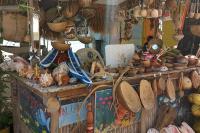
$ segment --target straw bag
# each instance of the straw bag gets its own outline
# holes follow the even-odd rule
[[[25,36],[27,32],[27,17],[22,15],[18,13],[5,13],[4,11],[3,16],[2,26],[3,30],[3,38],[7,40],[14,41],[23,41]]]
[[[153,108],[155,104],[155,99],[153,91],[151,87],[151,84],[146,80],[141,80],[140,85],[140,98],[142,103],[144,107],[144,108],[148,110]]]
[[[139,96],[138,95],[134,88],[128,83],[128,82],[125,81],[121,82],[117,90],[117,96],[120,103],[121,104],[128,110],[133,111],[131,112],[135,112],[135,113],[140,111],[142,107]]]

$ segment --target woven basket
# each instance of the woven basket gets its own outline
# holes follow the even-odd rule
[[[3,33],[3,38],[7,40],[14,41],[19,41],[19,42],[24,40],[24,38],[27,32],[27,17],[22,15],[18,13],[3,13],[3,19],[2,23]]]
[[[79,58],[80,61],[82,65],[87,63],[91,63],[96,60],[99,60],[102,65],[104,66],[104,62],[101,56],[98,52],[99,51],[94,50],[96,49],[88,48],[84,48],[79,50],[76,52],[76,53]]]

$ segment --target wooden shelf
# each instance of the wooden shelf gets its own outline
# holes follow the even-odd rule
[[[0,6],[0,11],[19,11],[19,7],[16,5],[12,5],[8,6]]]
[[[64,86],[60,87],[56,86],[46,87],[48,88],[42,88],[38,85],[30,85],[33,84],[32,81],[28,81],[27,79],[24,79],[15,75],[16,76],[11,76],[17,78],[17,81],[22,83],[26,85],[27,86],[29,86],[30,90],[41,97],[45,97],[56,96],[60,98],[62,100],[67,100],[80,97],[87,96],[89,92],[89,90],[85,84],[81,84]],[[161,75],[166,77],[167,76],[174,76],[177,78],[178,78],[181,72],[188,73],[194,70],[196,70],[200,69],[200,67],[192,67],[181,70],[175,70],[163,72],[156,72],[140,74],[136,75],[132,77],[124,77],[123,80],[125,80],[130,83],[133,84],[137,83],[142,79],[152,80],[155,76],[158,77],[162,76]],[[113,81],[109,80],[107,81],[94,82],[92,85],[92,89],[93,88],[99,85],[112,85],[113,83]],[[99,90],[102,90],[106,88],[103,88]]]

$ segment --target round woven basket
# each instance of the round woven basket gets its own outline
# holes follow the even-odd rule
[[[84,64],[91,63],[94,61],[99,60],[102,65],[104,66],[104,62],[101,56],[98,52],[98,51],[95,50],[91,48],[85,48],[78,50],[76,53],[82,65]]]
[[[146,80],[141,80],[140,85],[140,98],[143,105],[145,109],[149,110],[153,108],[155,104],[155,99],[153,91],[150,83]]]
[[[117,96],[120,103],[121,104],[128,110],[131,110],[129,111],[135,112],[135,113],[140,111],[142,107],[139,96],[138,95],[134,88],[127,82],[126,81],[122,81],[117,89]]]
[[[60,41],[52,41],[51,45],[52,45],[53,48],[61,51],[66,51],[70,48],[70,44],[65,44],[64,42]]]

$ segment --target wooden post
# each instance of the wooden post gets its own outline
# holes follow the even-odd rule
[[[30,42],[30,43],[32,47],[33,48],[34,48],[34,44],[33,35],[33,9],[31,8],[29,8],[28,13],[28,17],[29,15],[28,19],[29,17],[28,23],[30,23],[30,37],[31,35],[30,39],[31,37]],[[33,0],[29,0],[28,3],[29,1],[29,6],[32,7],[33,7]]]
[[[53,133],[57,133],[58,131],[59,114],[60,104],[58,100],[54,97],[49,97],[46,104],[45,104],[47,108],[47,110],[50,114],[51,112],[51,123],[50,132]]]

